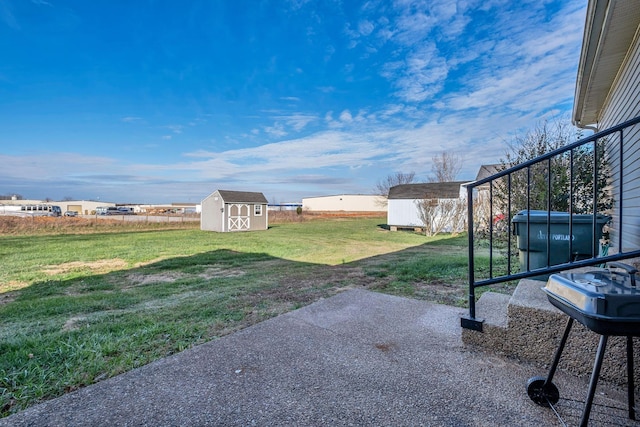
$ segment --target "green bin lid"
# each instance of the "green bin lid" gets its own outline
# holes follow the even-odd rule
[[[528,217],[530,223],[547,223],[548,217],[550,223],[568,224],[570,215],[568,212],[537,210],[522,210],[515,215],[512,220],[513,223],[526,223]],[[572,220],[572,224],[587,223],[591,224],[594,216],[590,214],[574,214]],[[597,223],[601,223],[604,224],[612,218],[602,214],[597,214],[596,219]],[[526,215],[528,211],[530,215]]]

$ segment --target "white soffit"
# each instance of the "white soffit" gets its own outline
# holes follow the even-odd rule
[[[637,34],[640,22],[640,2],[633,0],[590,0],[587,12],[583,42],[576,86],[573,116],[574,123],[579,126],[586,126],[597,123],[611,88]]]

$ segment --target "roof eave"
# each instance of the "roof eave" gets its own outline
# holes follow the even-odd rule
[[[572,118],[574,125],[581,127],[581,125],[587,125],[594,122],[585,123],[592,118],[587,119],[584,114],[586,91],[589,76],[594,63],[596,44],[593,36],[593,31],[597,30],[599,35],[602,28],[602,23],[601,19],[596,19],[596,11],[601,12],[602,8],[598,8],[598,2],[590,0],[588,4],[585,21],[582,46],[577,74]]]
[[[638,27],[638,18],[637,5],[633,2],[627,2],[623,0],[611,0],[607,1],[589,0],[586,17],[582,48],[576,82],[575,96],[572,120],[575,125],[583,128],[598,123],[603,109],[607,101],[609,94],[636,34]]]

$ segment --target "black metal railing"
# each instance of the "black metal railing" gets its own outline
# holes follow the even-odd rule
[[[640,249],[625,249],[622,244],[623,230],[624,185],[630,184],[629,178],[625,179],[625,145],[638,140],[640,131],[632,126],[640,124],[640,117],[597,133],[518,165],[497,165],[495,174],[467,185],[469,263],[469,314],[461,319],[462,327],[482,331],[482,319],[476,317],[476,288],[514,281],[526,278],[538,278],[572,268],[592,266],[640,256]],[[568,250],[569,260],[559,262],[551,258],[556,248],[552,236],[553,217],[562,211],[566,218],[567,233],[558,238],[564,240],[563,252]],[[590,249],[587,253],[575,254],[575,230],[578,225],[577,214],[591,219]],[[605,216],[612,220],[606,225],[605,237],[609,231],[617,240],[611,255],[599,238]],[[536,226],[545,246],[538,253],[531,250],[532,225]],[[512,217],[519,213],[518,224],[512,223]],[[533,252],[536,256],[537,265],[530,260]],[[518,252],[518,265],[513,261]],[[624,140],[631,133],[631,141]]]

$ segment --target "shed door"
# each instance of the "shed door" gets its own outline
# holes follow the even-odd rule
[[[235,231],[250,230],[250,205],[246,204],[229,204],[228,231]]]

